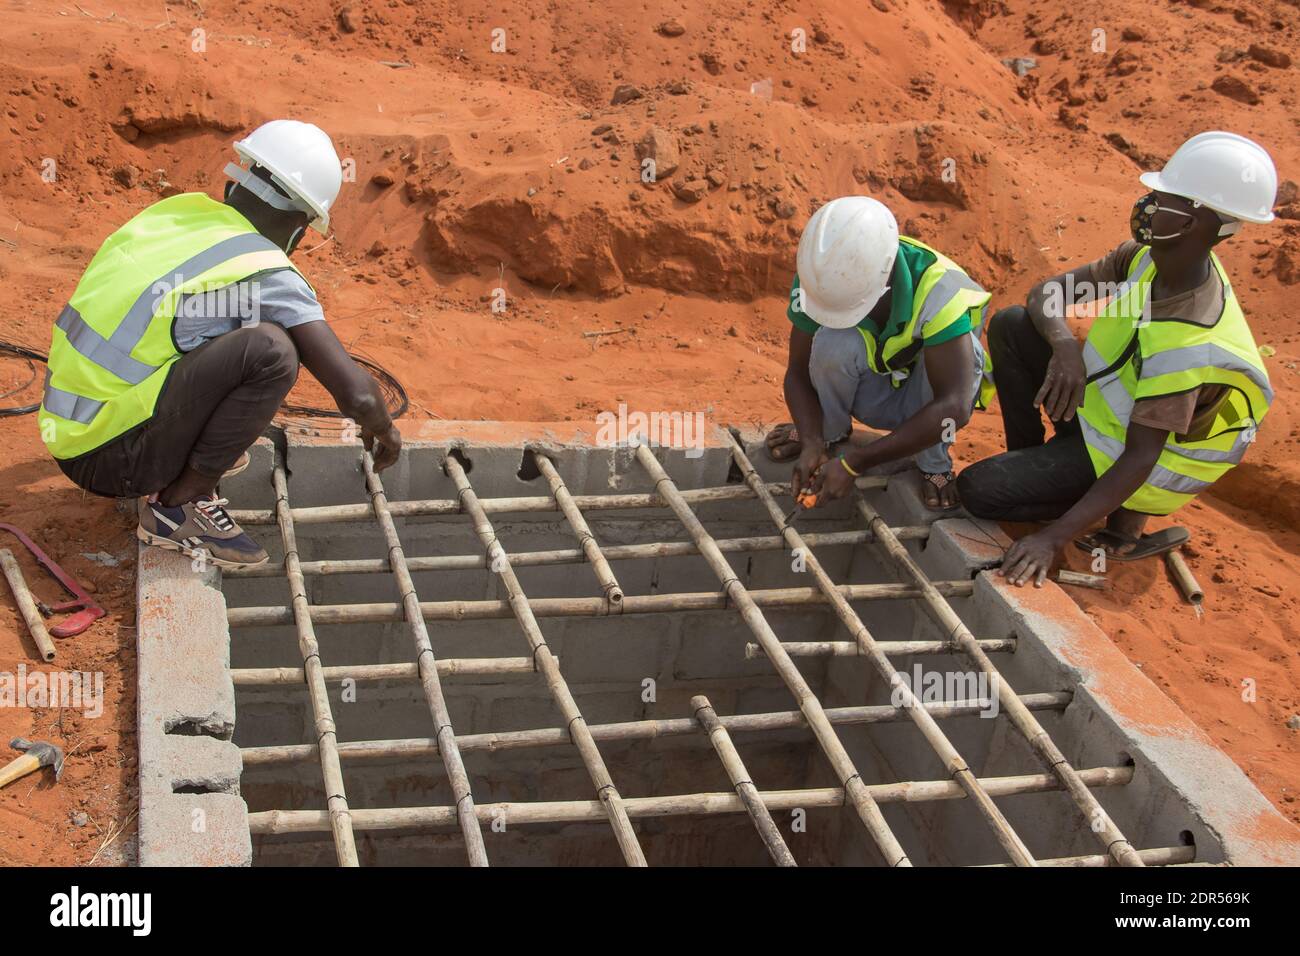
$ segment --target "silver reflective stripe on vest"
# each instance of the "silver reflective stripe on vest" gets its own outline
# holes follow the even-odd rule
[[[1272,403],[1274,393],[1266,376],[1258,368],[1232,352],[1212,342],[1164,350],[1144,359],[1142,374],[1144,378],[1186,371],[1199,368],[1215,368],[1236,372],[1245,376],[1260,390],[1268,404]]]
[[[45,377],[43,405],[47,412],[56,416],[83,424],[90,424],[103,406],[103,402],[87,398],[52,386],[50,382],[52,373],[47,368]]]
[[[110,338],[110,343],[121,352],[130,353],[142,339],[156,311],[159,301],[179,286],[228,260],[249,253],[264,251],[280,251],[278,246],[258,233],[243,233],[220,241],[195,255],[149,285],[130,307]]]
[[[1105,435],[1088,422],[1084,416],[1080,415],[1076,417],[1080,424],[1086,444],[1098,450],[1113,460],[1117,460],[1123,454],[1125,447],[1124,443]]]
[[[132,385],[140,384],[157,368],[139,361],[120,350],[87,323],[76,309],[67,304],[56,322],[56,327],[63,331],[73,349],[86,359]]]
[[[1212,485],[1213,481],[1205,481],[1180,474],[1156,464],[1145,483],[1166,491],[1179,494],[1197,495]]]
[[[913,333],[915,339],[923,339],[923,330],[926,324],[939,314],[942,309],[947,306],[958,293],[964,290],[969,290],[981,293],[986,291],[967,275],[955,269],[948,269],[931,288],[924,299]]]

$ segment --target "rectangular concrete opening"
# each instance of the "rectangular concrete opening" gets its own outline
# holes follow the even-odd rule
[[[978,576],[989,531],[967,520],[927,522],[908,481],[863,480],[862,500],[802,516],[784,533],[780,516],[791,504],[782,473],[727,439],[703,455],[585,447],[544,448],[542,467],[521,447],[463,448],[414,447],[384,476],[358,474],[358,448],[301,443],[261,456],[241,481],[241,502],[258,493],[266,506],[236,515],[273,553],[268,568],[224,576],[241,777],[255,863],[268,864],[649,864],[968,865],[1056,861],[1076,865],[1182,863],[1214,856],[1216,847],[1193,813],[1143,768],[1118,735],[1085,731],[1094,720],[1077,702],[1069,671],[989,598]],[[1042,734],[1029,733],[997,698],[1000,679]],[[900,692],[879,660],[905,676],[919,706],[899,708]],[[962,644],[965,622],[987,666],[981,669]],[[1043,750],[1058,747],[1065,764],[1050,767]],[[936,614],[934,597],[958,617]]]

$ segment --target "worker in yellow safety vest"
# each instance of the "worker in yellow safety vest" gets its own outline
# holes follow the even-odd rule
[[[328,135],[312,124],[276,119],[233,145],[242,163],[229,163],[223,203],[201,193],[178,194],[149,206],[104,240],[54,325],[39,424],[43,440],[65,474],[80,487],[102,496],[138,498],[139,539],[232,569],[265,563],[269,556],[233,521],[216,492],[218,481],[248,466],[247,450],[270,423],[303,363],[331,394],[343,415],[356,422],[380,469],[394,462],[402,443],[374,379],[352,360],[326,322],[315,293],[290,259],[308,226],[324,234],[343,179],[340,162]]]
[[[817,495],[812,502],[843,497],[865,471],[896,461],[915,460],[928,507],[948,511],[958,504],[949,448],[977,405],[982,408],[994,389],[980,335],[990,296],[952,260],[918,240],[901,235],[891,210],[872,197],[852,196],[834,199],[814,212],[801,237],[788,317],[791,323],[784,394],[793,421],[776,426],[767,437],[768,455],[775,461],[794,460],[793,489],[797,497],[806,489]],[[851,441],[853,420],[888,433],[870,442]]]
[[[1016,541],[1003,560],[1002,573],[1017,585],[1032,579],[1040,586],[1057,554],[1069,540],[1102,560],[1131,561],[1166,553],[1188,540],[1187,530],[1177,526],[1143,534],[1149,516],[1170,516],[1241,461],[1274,397],[1266,368],[1227,275],[1213,248],[1248,223],[1272,221],[1278,175],[1265,149],[1233,133],[1214,131],[1193,136],[1174,153],[1162,171],[1142,174],[1141,182],[1151,190],[1136,201],[1130,217],[1131,237],[1102,258],[1041,283],[1031,291],[1025,306],[998,311],[990,324],[989,338],[1008,451],[964,469],[957,482],[964,505],[975,516],[1010,521],[1050,521],[1047,527]],[[1086,341],[1081,349],[1066,322],[1067,306],[1096,302]],[[1054,436],[1046,442],[1040,408],[1054,421]],[[1079,536],[1104,520],[1104,528]]]

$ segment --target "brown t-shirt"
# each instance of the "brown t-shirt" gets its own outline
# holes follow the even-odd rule
[[[1171,432],[1180,439],[1200,434],[1209,427],[1228,390],[1220,385],[1205,385],[1198,389],[1180,394],[1139,400],[1134,405],[1130,418],[1132,422]],[[1225,296],[1224,284],[1213,266],[1206,281],[1194,289],[1163,299],[1151,299],[1150,306],[1151,318],[1173,318],[1206,326],[1215,325],[1222,313]],[[1093,281],[1099,283],[1123,283],[1127,277],[1128,269],[1141,246],[1130,238],[1090,265]]]

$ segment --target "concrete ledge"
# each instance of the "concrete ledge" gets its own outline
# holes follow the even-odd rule
[[[139,860],[145,866],[200,865],[248,865],[252,858],[246,806],[238,794],[241,763],[238,749],[230,742],[235,720],[234,691],[229,672],[229,633],[225,623],[226,607],[215,568],[196,573],[188,557],[143,545],[139,549],[137,599],[138,707],[140,760]]]

